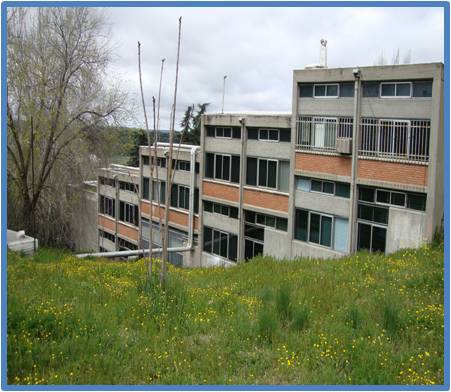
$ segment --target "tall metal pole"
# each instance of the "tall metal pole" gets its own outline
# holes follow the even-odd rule
[[[358,155],[360,139],[361,108],[361,73],[360,69],[353,70],[355,79],[354,92],[354,104],[353,127],[352,150],[351,184],[350,204],[350,208],[348,230],[348,250],[350,254],[357,249],[357,237],[356,233],[357,223],[357,203],[358,197],[357,193],[358,189],[357,185],[358,165]]]
[[[225,94],[225,87],[227,75],[224,75],[223,79],[223,83],[222,98],[222,107],[221,112],[223,115],[224,111]]]

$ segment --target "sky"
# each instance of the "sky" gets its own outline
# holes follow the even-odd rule
[[[151,115],[152,96],[158,96],[161,60],[165,58],[161,107],[161,129],[168,129],[174,89],[178,26],[178,18],[182,16],[182,32],[176,118],[176,130],[188,105],[209,102],[208,113],[221,111],[223,76],[227,75],[225,94],[225,112],[254,111],[291,111],[292,85],[292,71],[319,62],[320,38],[328,40],[327,48],[328,67],[341,67],[374,65],[382,55],[389,64],[399,48],[401,64],[408,56],[411,63],[444,61],[444,17],[442,8],[335,8],[110,8],[103,10],[109,22],[114,55],[108,71],[108,82],[119,83],[129,94],[134,115],[127,125],[144,127],[139,85],[137,51],[137,41],[141,42],[143,81],[147,110]]]

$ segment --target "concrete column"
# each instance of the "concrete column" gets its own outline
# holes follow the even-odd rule
[[[353,127],[352,152],[351,185],[350,204],[350,209],[348,227],[348,252],[351,253],[357,249],[357,237],[356,233],[357,225],[357,204],[358,196],[357,192],[358,156],[360,133],[361,111],[361,76],[360,69],[355,69],[353,72],[355,77],[354,94],[354,104]]]
[[[244,235],[245,231],[244,226],[244,213],[243,208],[244,186],[246,174],[247,153],[246,155],[247,147],[247,141],[246,122],[246,118],[241,118],[239,121],[241,125],[241,142],[240,165],[240,172],[239,195],[239,232],[238,239],[237,262],[244,261],[245,257],[245,245]]]

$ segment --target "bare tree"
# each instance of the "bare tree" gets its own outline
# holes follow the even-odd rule
[[[125,97],[117,88],[105,88],[103,78],[110,56],[108,35],[104,34],[105,20],[99,10],[77,8],[39,8],[30,13],[20,7],[9,12],[7,30],[8,74],[7,121],[8,176],[9,184],[15,188],[7,191],[14,192],[19,203],[16,207],[23,212],[19,222],[26,230],[30,230],[31,217],[38,213],[41,224],[47,222],[47,215],[53,213],[55,203],[63,203],[64,183],[80,171],[80,165],[86,156],[83,144],[83,130],[102,125],[110,124],[124,113]],[[31,164],[32,153],[34,157],[34,169]],[[85,159],[91,160],[96,158],[89,156]],[[29,143],[33,137],[33,146]]]

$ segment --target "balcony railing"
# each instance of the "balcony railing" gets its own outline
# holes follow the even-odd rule
[[[428,162],[429,156],[430,120],[403,120],[368,118],[362,118],[360,129],[360,135],[359,156],[374,157],[385,159],[419,162]],[[334,117],[300,116],[298,121],[297,128],[296,151],[309,151],[337,153],[337,139],[352,139],[353,118],[347,117]]]

